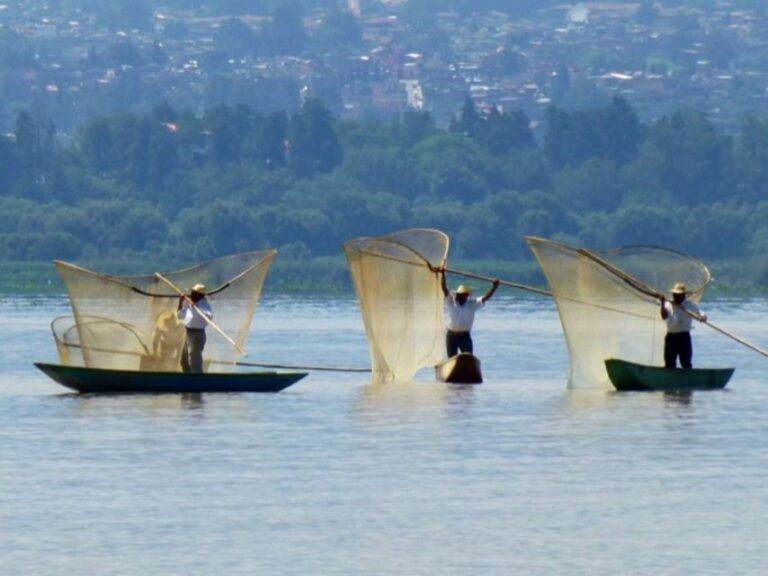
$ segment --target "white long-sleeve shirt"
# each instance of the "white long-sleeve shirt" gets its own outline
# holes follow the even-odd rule
[[[184,324],[187,329],[205,329],[208,323],[203,316],[209,319],[207,320],[212,320],[213,314],[211,307],[207,300],[204,298],[195,303],[196,310],[189,302],[185,300],[181,308],[178,312],[178,317]]]

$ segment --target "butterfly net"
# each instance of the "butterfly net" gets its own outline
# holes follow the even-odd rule
[[[210,325],[206,329],[207,340],[204,352],[206,371],[231,371],[243,354],[221,332],[243,349],[267,273],[275,250],[243,253],[213,260],[186,269],[161,274],[170,284],[156,275],[130,276],[113,276],[101,274],[61,261],[54,262],[68,293],[73,315],[55,319],[52,328],[61,364],[94,368],[148,371],[181,371],[181,354],[185,338],[185,328],[176,315],[179,298],[178,288],[187,293],[197,282],[206,285],[206,297],[213,310],[213,320],[220,332]]]
[[[711,278],[709,271],[703,263],[691,257],[663,248],[648,246],[625,247],[603,252],[584,250],[541,238],[526,237],[527,242],[542,269],[554,296],[564,333],[570,362],[569,386],[574,387],[610,387],[604,360],[614,358],[650,365],[663,365],[663,342],[666,330],[660,311],[659,293],[671,298],[670,290],[676,282],[684,282],[688,291],[688,299],[698,302]]]
[[[443,266],[450,246],[448,237],[440,231],[428,229],[411,229],[379,237],[353,239],[344,244],[344,249],[364,322],[370,353],[373,379],[377,381],[411,381],[418,369],[434,366],[442,359],[444,347],[443,298],[439,275],[431,271],[428,265]]]

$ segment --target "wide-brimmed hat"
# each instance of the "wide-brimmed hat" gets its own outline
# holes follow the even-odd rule
[[[457,295],[464,294],[469,294],[473,291],[470,288],[464,285],[461,285],[457,288],[456,293]]]
[[[205,284],[197,283],[192,288],[192,292],[195,292],[201,294],[205,294],[206,288]]]
[[[686,288],[685,284],[681,282],[677,282],[670,291],[673,294],[686,294]]]

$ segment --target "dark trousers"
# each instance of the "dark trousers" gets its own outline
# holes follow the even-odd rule
[[[446,334],[446,342],[447,356],[450,357],[455,356],[459,351],[471,353],[473,352],[473,344],[471,336],[469,332],[456,332],[448,330]]]
[[[682,368],[692,368],[692,345],[690,332],[680,332],[678,333],[668,333],[665,338],[664,355],[665,367],[670,368],[675,368],[677,357],[679,357]]]
[[[203,373],[203,359],[202,355],[206,340],[205,330],[201,329],[186,329],[186,341],[183,349],[181,361],[183,372],[188,373]]]

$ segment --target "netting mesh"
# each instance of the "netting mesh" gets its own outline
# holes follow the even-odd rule
[[[57,318],[52,325],[61,364],[111,369],[150,371],[181,371],[180,360],[185,336],[184,326],[176,319],[178,292],[154,275],[134,276],[110,276],[96,273],[65,262],[55,261],[56,266],[69,295],[74,317]],[[243,349],[265,279],[275,250],[244,253],[217,259],[189,268],[162,275],[187,293],[195,283],[205,284],[214,315],[214,323]],[[230,371],[242,354],[220,334],[209,326],[204,354],[207,365],[213,365],[212,371]]]
[[[677,282],[684,282],[690,292],[687,298],[698,302],[711,278],[708,268],[698,260],[664,248],[643,246],[622,248],[604,252],[591,252],[540,238],[526,237],[527,242],[543,270],[555,299],[566,340],[570,363],[569,386],[574,387],[610,387],[604,363],[607,358],[616,358],[649,365],[663,365],[663,341],[666,330],[659,312],[659,301],[653,295],[639,291],[631,281],[633,277],[653,291],[670,297],[669,290]],[[621,278],[623,273],[631,278]]]
[[[434,366],[442,358],[444,346],[443,299],[439,276],[429,270],[428,265],[443,266],[449,249],[449,238],[440,231],[428,229],[413,229],[373,238],[357,238],[345,243],[344,248],[364,322],[370,351],[373,379],[377,381],[410,381],[419,369]]]

